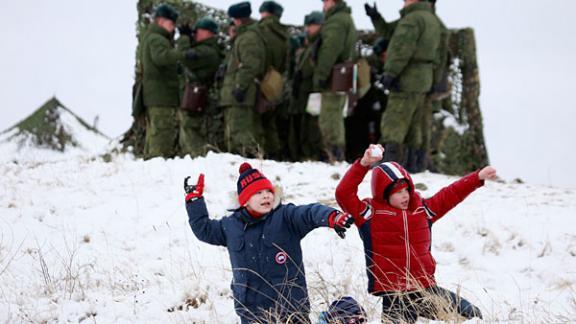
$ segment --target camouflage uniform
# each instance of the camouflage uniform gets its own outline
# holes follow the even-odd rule
[[[210,147],[217,148],[221,145],[223,134],[219,136],[221,130],[223,130],[223,114],[217,104],[217,99],[215,91],[212,87],[214,81],[214,77],[223,59],[223,54],[215,36],[190,46],[190,41],[188,37],[183,37],[178,43],[179,47],[186,49],[190,48],[194,51],[196,58],[192,60],[183,60],[185,74],[182,81],[205,86],[210,89],[210,96],[207,110],[201,113],[193,113],[182,110],[179,111],[180,126],[179,141],[181,154],[189,154],[193,157],[205,154]]]
[[[309,96],[313,89],[313,79],[314,67],[312,59],[312,54],[315,44],[318,39],[318,35],[307,37],[305,48],[300,49],[296,55],[296,60],[294,76],[292,86],[292,98],[289,109],[290,117],[290,124],[289,147],[291,157],[295,160],[319,160],[323,147],[322,138],[319,126],[319,117],[311,115],[306,112],[306,108]]]
[[[143,68],[143,96],[144,104],[147,108],[147,122],[146,141],[144,150],[145,159],[161,156],[170,158],[176,154],[178,127],[176,112],[180,102],[178,75],[178,61],[185,57],[184,52],[174,49],[172,41],[172,36],[168,31],[153,22],[144,35],[140,52]]]
[[[351,10],[347,5],[345,1],[337,1],[335,6],[329,9],[325,14],[325,21],[320,34],[320,45],[318,50],[314,72],[314,91],[322,92],[322,106],[319,119],[325,150],[334,158],[338,160],[343,159],[345,143],[343,109],[346,102],[346,95],[330,92],[328,88],[328,83],[331,76],[333,65],[353,60],[355,55],[355,46],[358,38],[356,28],[351,16]]]
[[[288,57],[289,35],[287,27],[281,24],[277,16],[272,15],[264,18],[258,23],[257,27],[260,35],[264,41],[266,52],[266,63],[265,61],[266,71],[270,67],[272,67],[281,74],[284,74],[288,66]],[[268,158],[280,158],[282,147],[278,132],[277,119],[278,110],[280,106],[275,109],[261,115],[264,130],[266,130],[265,136],[262,140],[265,152]]]
[[[258,88],[255,80],[260,80],[266,72],[264,63],[266,59],[266,53],[263,40],[255,29],[257,25],[253,20],[238,27],[236,31],[236,36],[227,66],[226,72],[220,93],[220,106],[224,107],[225,127],[225,147],[230,152],[250,156],[257,156],[265,143],[261,141],[264,136],[261,115],[253,111],[256,103]],[[237,89],[243,90],[245,96],[243,102],[238,102],[232,93]]]
[[[398,160],[400,153],[393,153],[392,146],[397,151],[400,144],[406,143],[409,148],[417,148],[421,146],[422,138],[420,123],[424,112],[425,96],[432,86],[433,82],[433,73],[441,35],[440,26],[429,4],[425,2],[418,2],[400,10],[401,18],[395,26],[388,50],[384,73],[396,79],[396,88],[391,90],[386,111],[383,116],[381,124],[382,142],[389,148],[387,157]]]

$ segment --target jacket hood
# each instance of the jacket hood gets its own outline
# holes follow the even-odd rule
[[[411,199],[411,204],[414,200],[414,183],[409,173],[399,164],[395,162],[383,162],[372,170],[371,187],[373,200],[382,203],[388,203],[384,196],[387,189],[395,184],[398,180],[404,179],[408,182]]]

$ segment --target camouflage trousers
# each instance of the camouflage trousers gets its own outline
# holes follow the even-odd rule
[[[209,106],[204,113],[190,113],[179,109],[178,115],[180,123],[179,137],[180,155],[190,155],[194,157],[205,155],[210,150],[221,150],[223,139],[223,113],[215,106]]]
[[[144,158],[148,159],[156,157],[163,157],[167,158],[174,157],[177,150],[178,132],[177,107],[148,107],[146,111],[147,117],[147,122],[146,137],[144,151]]]
[[[321,109],[319,117],[319,124],[325,151],[330,155],[338,160],[342,160],[345,146],[345,132],[343,111],[347,98],[345,94],[330,92],[323,92],[322,94]]]
[[[263,140],[264,136],[264,130],[262,124],[261,114],[256,113],[252,106],[229,106],[224,108],[224,120],[225,124],[224,131],[224,144],[227,151],[233,153],[253,157],[261,156],[265,144]]]
[[[419,148],[422,144],[422,116],[424,112],[425,94],[421,93],[393,92],[389,95],[387,107],[382,117],[380,128],[381,128],[381,137],[380,142],[387,144],[389,143],[404,144],[408,147],[413,148]]]

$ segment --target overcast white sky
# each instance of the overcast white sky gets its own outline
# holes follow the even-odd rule
[[[491,163],[497,167],[505,179],[520,177],[530,183],[576,188],[576,132],[573,127],[576,116],[576,60],[576,2],[572,0],[557,0],[552,3],[532,0],[487,1],[483,0],[438,0],[438,13],[449,27],[473,27],[476,31],[482,89],[481,102],[485,124],[485,131]],[[0,131],[8,128],[27,116],[54,94],[66,105],[90,122],[99,114],[100,118],[99,129],[113,137],[121,135],[131,124],[130,110],[135,41],[136,1],[38,0],[34,1],[1,1],[0,38],[2,42],[0,54]],[[321,1],[280,1],[285,7],[284,21],[301,24],[304,14],[321,8]],[[376,2],[387,19],[397,19],[402,0],[386,0]],[[369,20],[364,14],[363,1],[349,1],[353,8],[353,15],[359,28],[371,28]],[[201,2],[224,9],[237,1],[203,0]],[[262,1],[253,1],[254,16]]]

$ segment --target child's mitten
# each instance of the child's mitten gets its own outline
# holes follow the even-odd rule
[[[196,185],[190,185],[189,186],[188,181],[191,177],[186,177],[184,181],[184,189],[187,195],[186,196],[185,200],[186,202],[193,201],[201,197],[202,197],[203,193],[204,183],[204,174],[200,174]]]
[[[341,238],[345,238],[345,233],[348,228],[354,223],[354,218],[348,213],[335,211],[330,214],[329,219],[329,226],[334,229]]]

